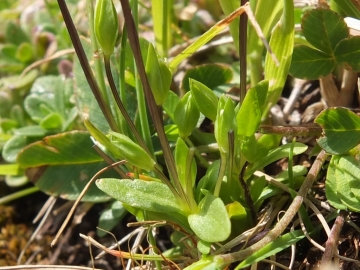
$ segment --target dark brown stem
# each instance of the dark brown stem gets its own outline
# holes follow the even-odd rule
[[[247,69],[247,27],[248,17],[246,13],[242,13],[240,16],[239,25],[239,46],[240,68],[240,105],[243,102],[246,94]],[[241,6],[244,6],[248,1],[249,0],[241,0]]]
[[[113,116],[110,108],[104,100],[103,96],[90,67],[89,63],[82,45],[76,29],[68,9],[64,0],[58,0],[58,3],[72,42],[85,76],[94,96],[96,99],[101,110],[111,129],[115,131],[119,132],[119,129]]]
[[[129,42],[133,52],[136,64],[143,87],[149,110],[152,119],[159,138],[162,149],[169,173],[174,182],[179,193],[181,197],[185,199],[186,197],[178,179],[174,158],[172,152],[165,134],[161,112],[162,112],[161,107],[157,106],[153,95],[150,86],[145,70],[140,48],[138,33],[136,29],[134,20],[132,16],[131,11],[128,0],[120,0],[125,20],[125,26],[127,30],[128,34]]]
[[[255,209],[254,203],[251,197],[250,191],[243,177],[245,172],[247,163],[245,163],[239,175],[239,180],[242,187],[244,191],[244,195],[247,206],[249,208],[253,224],[256,224],[257,219],[257,215]]]

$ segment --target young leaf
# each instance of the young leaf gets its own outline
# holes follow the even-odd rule
[[[190,91],[190,79],[194,79],[199,82],[211,89],[213,89],[218,86],[229,83],[233,77],[233,73],[229,66],[224,65],[214,64],[206,64],[202,65],[199,65],[193,68],[187,70],[183,79],[181,86],[186,92]]]
[[[317,140],[318,144],[327,152],[331,154],[342,154],[350,150],[360,143],[360,120],[359,116],[347,109],[343,108],[332,108],[325,110],[318,115],[314,121],[316,123],[322,126],[325,135]]]
[[[279,22],[275,27],[271,36],[269,44],[280,63],[279,65],[276,64],[269,53],[266,54],[265,65],[265,79],[269,81],[269,86],[267,99],[266,103],[267,107],[263,109],[263,114],[262,118],[265,118],[272,105],[276,103],[279,98],[288,75],[294,44],[294,4],[292,0],[284,0],[284,5],[283,14]]]
[[[178,174],[179,178],[180,181],[184,190],[192,190],[193,187],[195,183],[196,173],[196,164],[193,158],[192,157],[192,162],[188,163],[188,158],[189,148],[181,138],[178,138],[175,149],[175,161]],[[191,187],[187,188],[187,183],[191,182]],[[188,164],[191,164],[190,168],[188,168]],[[190,182],[188,178],[189,177],[191,178]],[[194,196],[191,194],[187,195],[190,196]]]
[[[205,85],[200,82],[195,80],[196,79],[190,79],[190,90],[193,98],[200,112],[210,119],[211,120],[215,122],[217,109],[218,99],[213,91]]]
[[[147,56],[145,68],[152,91],[157,105],[161,105],[166,101],[167,97],[170,87],[172,76],[170,71],[162,60],[159,59],[153,45],[149,42],[147,53]]]
[[[217,115],[215,123],[214,132],[217,143],[218,143],[220,152],[225,154],[229,152],[229,147],[228,132],[236,130],[235,111],[233,102],[230,98],[225,96],[221,96],[218,105]]]
[[[208,193],[204,198],[199,205],[200,210],[199,213],[192,214],[188,216],[189,225],[194,232],[201,240],[212,243],[213,242],[218,242],[226,240],[230,236],[231,230],[231,225],[230,220],[223,201],[219,198]]]
[[[200,116],[200,113],[196,106],[196,105],[191,97],[191,92],[187,92],[182,98],[176,107],[175,111],[174,112],[174,121],[177,126],[178,126],[179,132],[180,137],[184,138],[189,136],[192,132],[192,130],[196,127],[198,120]]]
[[[156,163],[146,151],[137,144],[133,142],[130,138],[122,134],[117,133],[112,131],[108,133],[112,136],[112,143],[119,148],[120,152],[127,161],[137,167],[149,171],[153,169]]]
[[[243,136],[250,136],[254,135],[258,128],[260,124],[261,120],[262,109],[264,105],[267,93],[268,87],[268,81],[262,81],[255,86],[249,89],[242,104],[238,113],[236,117],[237,125],[237,134]]]
[[[100,45],[104,55],[108,56],[112,54],[114,50],[115,44],[117,38],[119,25],[116,10],[112,0],[98,0],[95,9],[95,17],[94,28],[96,37]]]
[[[342,17],[333,11],[329,9],[312,9],[305,13],[302,19],[302,28],[303,34],[308,42],[315,47],[320,50],[327,54],[331,55],[335,49],[336,45],[342,40],[349,36],[349,31],[347,26]]]

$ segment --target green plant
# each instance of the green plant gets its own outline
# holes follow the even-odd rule
[[[297,77],[316,78],[336,70],[336,64],[357,69],[357,63],[350,62],[347,53],[357,55],[357,51],[347,45],[357,44],[357,38],[350,38],[344,20],[331,10],[319,9],[308,11],[303,18],[303,32],[308,44],[294,47],[295,36],[294,27],[295,14],[292,0],[279,1],[275,6],[268,1],[251,1],[239,7],[234,1],[220,1],[227,17],[217,23],[194,42],[168,62],[165,58],[174,39],[170,35],[170,2],[153,0],[152,14],[162,14],[161,18],[154,18],[156,45],[138,37],[138,1],[120,0],[125,20],[125,24],[119,37],[117,16],[112,0],[99,0],[95,8],[91,0],[87,0],[87,9],[90,20],[90,39],[80,39],[64,0],[57,0],[78,57],[74,65],[74,74],[77,85],[77,107],[72,106],[57,88],[53,90],[57,106],[51,107],[54,101],[43,98],[35,89],[25,102],[29,114],[38,125],[23,129],[37,135],[33,140],[22,142],[13,153],[10,142],[2,152],[19,165],[15,167],[35,176],[36,186],[47,193],[77,200],[74,208],[81,199],[95,202],[116,199],[109,207],[111,222],[106,225],[108,230],[122,218],[126,210],[136,217],[139,224],[150,229],[157,226],[168,225],[175,229],[171,237],[174,248],[161,253],[149,232],[149,242],[154,254],[131,254],[107,249],[89,237],[82,237],[113,255],[123,258],[154,261],[158,270],[162,268],[162,262],[181,264],[184,269],[221,269],[236,263],[236,270],[256,263],[296,243],[305,237],[303,230],[285,231],[297,213],[310,233],[316,233],[322,227],[312,223],[302,204],[327,157],[327,153],[333,155],[329,164],[326,194],[330,203],[338,209],[359,211],[358,202],[360,197],[357,186],[357,161],[353,155],[357,154],[359,118],[347,109],[326,110],[316,118],[315,134],[325,133],[317,140],[321,149],[309,172],[301,165],[293,165],[293,157],[305,153],[307,146],[296,141],[279,146],[281,137],[298,129],[284,128],[274,135],[260,125],[267,118],[271,106],[276,103],[282,91],[289,72]],[[181,85],[184,94],[179,96],[170,90],[172,78],[180,63],[228,26],[231,22],[232,34],[242,62],[239,74],[227,65],[206,64],[187,70]],[[283,158],[288,158],[288,168],[274,178],[260,172],[267,166]],[[234,75],[240,75],[240,94],[237,103],[218,89],[234,82]],[[79,130],[69,131],[78,110],[88,132]],[[205,116],[214,122],[214,133],[204,133],[198,128]],[[265,228],[275,220],[274,209],[280,210],[290,200],[288,210],[272,228]],[[237,19],[240,15],[240,27],[246,28],[245,12],[253,23],[248,37],[238,30]],[[325,43],[318,42],[312,30],[319,20],[324,27],[320,32]],[[65,173],[70,180],[54,192],[54,177],[59,182]],[[251,87],[246,92],[246,58],[252,69],[250,76]],[[96,174],[86,185],[73,180],[80,177],[85,170],[87,176]],[[302,66],[305,54],[307,64],[324,64],[310,68]],[[271,38],[268,46],[259,42],[263,36]],[[301,129],[300,135],[312,135],[311,129]],[[96,180],[104,169],[115,168]],[[54,78],[44,77],[34,83],[41,83]],[[346,10],[357,10],[346,4]],[[339,144],[339,138],[344,139],[347,143]],[[30,110],[37,103],[40,109]],[[95,181],[100,191],[91,185]],[[268,48],[263,56],[263,45]],[[250,48],[246,55],[246,43]],[[250,7],[254,10],[254,21]],[[70,182],[75,189],[68,188]],[[93,143],[97,152],[92,151]],[[264,80],[260,78],[263,70]]]

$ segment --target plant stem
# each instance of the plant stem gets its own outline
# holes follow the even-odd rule
[[[285,136],[320,136],[322,133],[322,129],[321,127],[316,125],[317,126],[273,126],[261,125],[259,129],[259,132],[263,134],[277,134]]]
[[[311,168],[308,174],[296,196],[291,204],[288,209],[280,220],[275,226],[263,239],[251,246],[243,250],[228,254],[218,255],[213,259],[218,263],[216,264],[224,267],[234,262],[242,260],[253,254],[264,246],[280,236],[280,235],[286,228],[293,218],[297,213],[308,191],[312,185],[318,174],[327,156],[323,149],[318,155]]]
[[[244,195],[247,206],[250,210],[251,217],[254,225],[255,223],[256,225],[257,215],[255,209],[254,203],[252,198],[251,197],[250,191],[247,184],[246,183],[243,176],[245,176],[244,175],[246,168],[245,164],[242,168],[242,169],[239,175],[239,180],[244,192]]]
[[[227,155],[221,153],[220,156],[221,161],[219,171],[218,178],[215,187],[214,192],[214,196],[219,196],[222,182],[225,175],[227,162]]]
[[[30,195],[33,193],[40,191],[40,190],[38,187],[34,186],[33,187],[27,188],[11,194],[0,198],[0,205],[2,205],[10,202],[19,198],[21,198],[25,196]]]
[[[138,69],[140,78],[143,85],[144,90],[150,114],[154,123],[155,128],[158,135],[163,152],[165,160],[171,179],[173,180],[178,192],[179,192],[181,198],[186,198],[183,190],[179,181],[176,169],[175,162],[172,152],[167,139],[165,133],[163,125],[163,120],[161,114],[162,110],[161,107],[157,106],[153,95],[151,89],[148,79],[146,75],[145,69],[141,53],[138,34],[136,28],[131,12],[128,0],[120,0],[123,10],[125,21],[125,25],[127,29],[129,41],[135,58],[136,65]]]
[[[140,122],[140,127],[141,133],[146,145],[149,150],[151,156],[155,158],[155,156],[152,143],[150,130],[149,125],[147,112],[145,102],[144,92],[141,83],[141,81],[138,75],[138,71],[135,63],[134,64],[134,74],[136,86],[136,92],[138,107]],[[137,31],[138,19],[138,2],[137,0],[133,0],[132,3],[132,13],[135,24]]]
[[[139,134],[135,126],[127,112],[120,98],[115,85],[111,71],[110,64],[110,60],[109,56],[104,56],[105,69],[108,80],[110,87],[112,93],[116,103],[121,113],[125,119],[132,133],[135,137],[140,146],[149,154],[151,155],[144,141],[140,135]]]
[[[247,21],[248,21],[246,12],[240,15],[239,26],[239,46],[240,68],[240,105],[242,104],[245,98],[246,93],[247,71],[247,26]],[[244,6],[248,1],[246,0],[241,0],[241,6]]]
[[[58,0],[58,4],[60,9],[70,36],[72,42],[85,76],[94,96],[97,101],[102,112],[110,127],[114,131],[119,132],[119,129],[113,116],[110,107],[106,103],[91,69],[87,58],[78,35],[65,1],[66,0]]]
[[[205,168],[208,168],[209,166],[208,160],[207,162],[206,160],[201,154],[197,148],[198,147],[195,147],[191,140],[187,137],[184,138],[184,139],[186,143],[190,146],[190,148],[194,149],[194,153],[196,157],[197,157],[199,161],[201,166]]]

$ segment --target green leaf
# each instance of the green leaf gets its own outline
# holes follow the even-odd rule
[[[291,144],[287,144],[278,147],[270,151],[269,152],[266,156],[254,163],[252,166],[248,167],[245,173],[244,177],[247,178],[251,176],[256,170],[259,170],[263,168],[271,163],[275,161],[289,156],[289,153],[291,149]],[[296,142],[294,145],[293,151],[293,155],[298,155],[305,152],[306,151],[308,147],[305,145],[301,143]]]
[[[360,212],[360,185],[358,176],[360,172],[359,163],[353,156],[347,155],[345,156],[333,156],[329,165],[329,169],[327,174],[326,187],[326,195],[328,200],[330,204],[339,209],[344,209],[348,208],[352,211]]]
[[[19,164],[3,164],[1,165],[0,166],[0,175],[12,175],[14,176],[19,174],[21,170],[19,166]]]
[[[284,8],[282,17],[275,27],[271,36],[269,44],[280,63],[277,65],[272,58],[268,51],[267,51],[265,62],[265,80],[269,80],[269,86],[267,100],[266,102],[267,106],[263,111],[262,119],[266,117],[269,110],[278,100],[281,94],[288,75],[294,44],[294,4],[292,0],[284,0]]]
[[[18,155],[21,150],[28,145],[40,139],[39,137],[26,136],[22,135],[15,135],[5,143],[4,148],[3,146],[2,156],[4,160],[10,163],[15,163]],[[32,156],[31,159],[33,158]]]
[[[29,61],[33,58],[34,54],[32,45],[30,43],[24,42],[18,48],[16,54],[16,58],[20,61],[24,63],[28,62]]]
[[[334,52],[336,61],[344,67],[345,69],[350,70],[360,70],[360,37],[356,36],[357,37],[353,37],[347,38],[341,41],[336,47]]]
[[[299,45],[294,48],[293,56],[289,72],[294,77],[303,79],[312,80],[324,77],[330,73],[331,73],[335,66],[335,61],[333,57],[323,52],[309,47],[304,45]]]
[[[104,231],[103,230],[110,231],[118,224],[125,215],[127,211],[124,207],[121,202],[117,201],[115,201],[105,209],[101,214],[99,219],[98,226],[97,233],[98,236],[101,237],[105,236],[108,233]]]
[[[112,136],[111,140],[114,145],[119,148],[121,154],[127,161],[135,166],[149,171],[153,169],[156,163],[148,153],[142,148],[125,135],[114,132],[108,132]]]
[[[194,232],[201,240],[212,243],[213,242],[220,242],[226,240],[230,236],[231,230],[231,223],[223,201],[219,198],[208,193],[204,198],[199,205],[200,210],[199,213],[192,214],[188,216],[189,225]]]
[[[221,7],[224,12],[225,15],[227,16],[240,7],[240,2],[236,0],[219,0]],[[236,47],[237,51],[239,51],[239,23],[240,19],[238,17],[231,22],[229,26],[230,32],[233,38],[235,47]]]
[[[113,53],[118,33],[119,24],[116,10],[112,0],[98,0],[96,4],[95,11],[95,17],[94,28],[96,37],[99,43],[104,54],[108,56]]]
[[[196,198],[195,198],[198,203],[200,202],[204,195],[202,191],[205,190],[211,193],[213,193],[216,183],[217,180],[220,167],[220,160],[217,160],[211,164],[210,165],[206,172],[205,176],[202,177],[197,185],[196,190]]]
[[[220,97],[217,110],[217,115],[214,128],[214,134],[219,147],[220,152],[225,154],[229,152],[229,146],[228,133],[232,131],[236,132],[235,110],[233,102],[230,98],[224,95]]]
[[[194,79],[190,79],[190,90],[193,98],[200,112],[210,119],[211,120],[215,122],[217,109],[218,99],[214,92],[209,88],[205,85],[200,82],[199,82]]]
[[[184,138],[189,136],[192,132],[192,130],[196,127],[200,114],[199,110],[198,110],[196,105],[191,97],[191,92],[187,92],[182,98],[176,107],[175,111],[174,112],[174,121],[177,126],[178,126],[179,132],[180,137]]]
[[[103,191],[115,199],[121,202],[129,205],[133,207],[151,211],[169,213],[173,212],[178,213],[185,213],[172,193],[166,185],[158,182],[150,181],[145,181],[137,179],[132,180],[124,179],[122,180],[110,178],[106,179],[100,179],[96,181],[96,185]]]
[[[232,70],[228,66],[216,64],[205,64],[203,65],[199,65],[193,68],[187,70],[183,79],[181,87],[187,92],[190,91],[190,83],[189,79],[193,79],[203,84],[209,88],[213,89],[220,85],[226,84],[230,82],[233,76]]]
[[[147,53],[146,63],[145,67],[151,89],[155,99],[157,105],[162,105],[165,101],[169,92],[172,76],[170,71],[164,62],[160,59],[158,57],[153,45],[149,42]]]
[[[261,119],[262,111],[266,98],[268,87],[268,81],[263,81],[248,90],[244,100],[236,117],[237,125],[237,131],[238,135],[247,136],[252,136],[257,130],[260,125]]]
[[[175,149],[175,161],[179,179],[183,188],[185,191],[190,190],[192,191],[192,189],[195,183],[197,170],[195,161],[192,157],[192,159],[190,163],[188,162],[189,148],[181,138],[178,138]],[[192,184],[188,187],[187,188],[188,183]],[[191,194],[187,195],[190,196],[194,196]],[[190,168],[187,166],[191,164]]]
[[[308,42],[315,47],[320,50],[330,55],[332,54],[337,44],[342,40],[349,36],[349,31],[347,26],[342,17],[333,11],[329,9],[324,9],[320,8],[310,10],[303,15],[302,20],[302,28],[303,34]]]
[[[46,130],[52,130],[54,129],[61,130],[63,124],[63,120],[60,114],[58,113],[53,113],[49,114],[39,123],[40,127]]]
[[[302,231],[303,230],[296,230],[283,235],[269,243],[259,250],[255,252],[240,263],[235,269],[242,269],[251,265],[255,263],[273,255],[283,250],[296,243],[305,237],[305,236]]]
[[[333,0],[337,5],[346,15],[347,16],[353,17],[359,19],[360,19],[360,6],[358,2],[354,1],[335,0]]]
[[[26,174],[30,181],[34,183],[40,190],[51,196],[60,197],[67,200],[76,200],[85,186],[96,173],[108,165],[106,162],[102,161],[82,164],[70,164],[70,160],[68,164],[60,165],[42,166],[29,168],[26,170]],[[82,200],[82,201],[97,202],[103,202],[109,200],[109,196],[102,192],[93,184],[86,193]],[[110,170],[103,174],[104,177],[114,177],[116,173]]]
[[[89,163],[102,161],[102,159],[92,147],[93,144],[91,140],[88,132],[77,131],[68,132],[46,137],[41,141],[36,142],[23,148],[18,157],[17,160],[23,168],[43,166],[44,165],[53,165],[74,164]]]
[[[347,109],[343,108],[329,108],[320,113],[316,118],[314,122],[322,126],[324,132],[324,136],[319,138],[317,141],[320,146],[326,151],[331,154],[341,154],[346,152],[350,150],[360,143],[360,120],[359,116]]]

